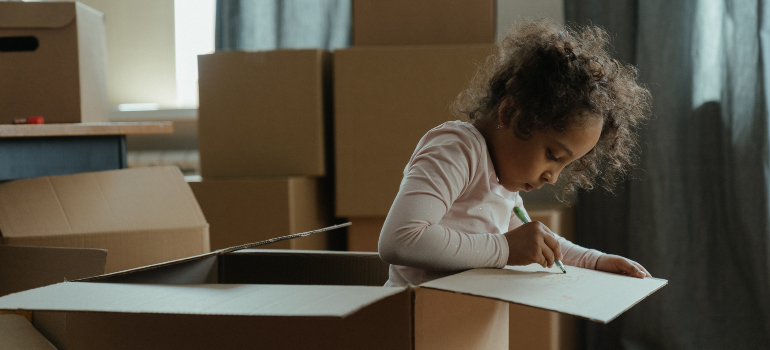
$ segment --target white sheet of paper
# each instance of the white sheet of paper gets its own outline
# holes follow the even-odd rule
[[[602,323],[607,323],[636,304],[643,299],[667,284],[667,280],[656,278],[638,278],[569,266],[565,266],[568,274],[564,274],[554,265],[550,270],[535,264],[525,266],[508,266],[503,269],[474,269],[425,283],[421,287],[447,290],[496,299],[582,317]]]

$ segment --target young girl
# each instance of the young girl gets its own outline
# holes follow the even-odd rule
[[[608,190],[631,168],[636,141],[633,129],[650,115],[650,92],[636,84],[636,69],[610,58],[605,49],[608,44],[608,34],[595,26],[580,29],[562,28],[547,19],[524,23],[512,28],[498,49],[479,70],[470,88],[460,95],[456,106],[471,122],[454,121],[445,123],[431,130],[421,139],[405,169],[401,186],[387,217],[379,241],[379,252],[383,260],[391,264],[388,286],[415,285],[470,268],[502,268],[507,265],[524,265],[535,263],[550,268],[556,258],[568,265],[630,275],[641,278],[650,276],[643,266],[629,259],[581,247],[561,237],[540,222],[522,223],[513,213],[513,207],[523,205],[519,192],[536,190],[547,184],[555,184],[564,169],[562,196],[578,188],[591,189],[598,180]]]

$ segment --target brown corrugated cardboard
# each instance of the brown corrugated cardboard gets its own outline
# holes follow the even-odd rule
[[[319,50],[278,50],[262,52],[246,52],[230,51],[198,56],[200,105],[198,111],[198,139],[200,155],[200,174],[204,177],[319,176],[326,174],[326,143],[330,141],[324,134],[331,129],[326,125],[330,120],[330,53]]]
[[[576,345],[575,333],[576,321],[574,316],[517,304],[510,304],[509,309],[510,324],[509,335],[509,344],[514,348],[538,350],[565,350],[574,349]],[[570,240],[574,240],[573,208],[558,204],[527,205],[529,215],[533,221],[539,221],[543,223],[555,232]],[[348,229],[348,250],[378,252],[378,240],[385,218],[379,218],[347,218],[352,224]]]
[[[193,194],[177,167],[154,167],[128,169],[16,180],[0,184],[0,229],[3,245],[14,245],[100,248],[109,250],[105,271],[112,272],[209,252],[208,226]]]
[[[353,45],[387,45],[491,43],[495,41],[495,0],[456,0],[449,2],[442,0],[390,0],[386,1],[376,0],[354,0],[352,21]]]
[[[202,179],[198,177],[186,177],[188,182],[210,226],[210,237],[211,249],[215,250],[297,232],[302,232],[329,225],[332,220],[331,189],[326,179],[302,177],[265,178],[213,179]],[[328,249],[328,238],[326,232],[298,239],[289,240],[265,246],[270,249]]]
[[[516,344],[518,348],[534,350],[571,350],[577,347],[576,331],[577,324],[575,316],[517,304],[510,304],[509,309],[509,344]],[[534,204],[530,205],[525,203],[528,213],[533,221],[540,221],[552,230],[570,241],[574,241],[574,208],[559,204]]]
[[[0,343],[3,349],[16,349],[35,350],[39,349],[54,350],[57,348],[37,331],[27,319],[20,315],[8,314],[0,315]]]
[[[0,246],[0,296],[69,280],[79,279],[103,274],[106,261],[107,251],[99,249],[73,248],[13,246]]]
[[[142,348],[151,347],[182,348],[223,340],[229,346],[253,346],[258,341],[260,345],[297,348],[342,349],[371,348],[379,349],[470,348],[507,349],[508,309],[503,302],[525,303],[538,307],[573,313],[605,323],[666,284],[665,279],[639,279],[572,267],[570,273],[579,278],[560,281],[562,273],[533,266],[470,270],[413,287],[379,287],[386,277],[386,266],[375,253],[349,252],[321,252],[290,250],[233,250],[238,247],[199,256],[73,282],[61,283],[0,298],[0,310],[43,310],[68,312],[67,340],[79,348]],[[113,325],[107,333],[107,324]]]
[[[347,218],[352,224],[348,229],[347,241],[349,251],[354,251],[377,252],[379,238],[385,219],[384,217],[377,217],[373,218]]]
[[[0,2],[0,77],[0,123],[9,124],[17,117],[43,116],[46,123],[106,122],[108,113],[106,82],[106,52],[104,18],[101,13],[78,2],[41,2],[37,3],[15,2]]]
[[[430,129],[446,121],[455,119],[450,110],[450,105],[461,91],[467,88],[477,66],[492,50],[492,45],[470,45],[410,46],[394,47],[365,47],[336,50],[334,54],[335,102],[335,114],[336,216],[341,217],[385,217],[398,190],[403,170],[420,138]]]

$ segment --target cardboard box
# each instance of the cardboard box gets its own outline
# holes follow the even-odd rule
[[[107,251],[99,249],[13,246],[0,246],[0,296],[6,295],[66,281],[101,275],[104,273]],[[0,343],[9,348],[17,348],[30,349],[36,346],[51,347],[49,341],[59,345],[65,342],[66,319],[63,314],[52,312],[37,312],[33,320],[32,313],[22,311],[12,312],[20,315],[3,315],[4,311],[0,311]],[[42,336],[29,322],[46,331]],[[15,342],[19,342],[17,346],[9,346]]]
[[[564,350],[576,348],[577,343],[576,334],[576,316],[531,307],[517,304],[509,304],[509,343],[512,348],[538,350]],[[561,205],[543,204],[527,205],[528,213],[533,221],[539,221],[569,240],[574,240],[574,229],[573,208]],[[378,252],[378,242],[385,218],[379,218],[348,218],[352,224],[348,229],[348,251]]]
[[[348,245],[348,251],[378,252],[378,244],[379,238],[385,219],[384,217],[376,217],[372,218],[347,218],[351,225],[348,229],[347,241]]]
[[[107,251],[100,249],[19,246],[0,246],[0,296],[70,280],[85,278],[104,274],[104,269],[106,262]]]
[[[106,49],[104,16],[99,12],[78,2],[0,2],[0,91],[0,123],[7,124],[12,122],[14,118],[43,116],[46,123],[108,122],[108,101],[106,83]]]
[[[332,141],[324,135],[331,127],[327,125],[331,118],[330,87],[330,53],[320,50],[278,50],[261,52],[248,52],[230,51],[198,56],[200,105],[198,111],[198,137],[200,156],[200,174],[205,177],[322,176],[326,174],[327,142]]]
[[[446,121],[457,119],[451,114],[450,105],[461,91],[467,88],[477,66],[492,51],[493,45],[465,45],[378,47],[365,47],[336,50],[334,59],[335,99],[336,216],[341,217],[385,217],[398,191],[405,167],[418,142],[427,131]]]
[[[0,244],[11,245],[95,248],[109,250],[105,271],[112,272],[205,253],[209,251],[208,225],[190,189],[177,167],[154,167],[127,169],[25,179],[0,183]]]
[[[216,179],[202,179],[198,177],[185,177],[189,184],[210,226],[210,241],[212,250],[216,250],[298,232],[303,232],[331,225],[332,205],[329,180],[303,177],[271,178],[249,178],[220,180]],[[328,236],[326,232],[297,239],[283,241],[265,246],[270,249],[328,249]]]
[[[454,0],[450,2],[443,0],[391,0],[387,1],[375,0],[354,0],[352,21],[353,45],[404,45],[490,43],[494,43],[496,25],[494,0]]]
[[[67,347],[80,349],[189,348],[231,348],[260,346],[268,348],[359,349],[508,349],[508,301],[573,314],[606,323],[667,283],[657,278],[640,279],[573,267],[567,276],[554,269],[546,270],[538,265],[500,269],[473,269],[416,286],[400,287],[379,287],[387,277],[386,266],[375,253],[252,249],[238,251],[239,246],[203,255],[72,282],[67,282],[1,297],[0,310],[54,311],[67,313]]]
[[[21,315],[9,314],[0,314],[0,344],[6,349],[19,349],[36,350],[41,349],[56,350],[57,348],[35,329],[30,322]]]

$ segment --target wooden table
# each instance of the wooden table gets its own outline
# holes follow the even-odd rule
[[[117,123],[93,123],[22,125],[0,124],[0,180],[8,180],[24,178],[127,168],[125,135],[134,134],[169,134],[173,132],[173,124],[169,122],[121,122]]]

